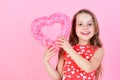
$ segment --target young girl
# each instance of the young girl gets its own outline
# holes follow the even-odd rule
[[[86,9],[81,9],[83,10],[78,11],[73,18],[73,21],[71,31],[69,38],[69,42],[63,37],[58,38],[57,45],[61,48],[58,55],[58,63],[56,69],[53,68],[49,62],[50,58],[51,58],[55,51],[55,48],[51,47],[48,47],[45,52],[44,55],[43,61],[46,69],[53,80],[98,80],[101,69],[101,65],[104,54],[104,49],[103,51],[102,45],[99,38],[99,28],[97,20],[94,14],[90,11]]]

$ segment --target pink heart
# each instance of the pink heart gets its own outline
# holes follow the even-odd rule
[[[52,40],[56,40],[56,38],[59,34],[61,28],[61,24],[60,23],[56,23],[51,26],[46,26],[42,27],[41,32],[43,32],[43,34],[47,35],[48,38]],[[57,27],[57,28],[56,29],[56,27]]]
[[[50,16],[49,17],[45,16],[35,19],[32,23],[32,27],[31,28],[33,35],[37,41],[38,40],[42,45],[46,46],[50,45],[55,46],[56,44],[55,43],[58,36],[62,36],[66,38],[68,37],[70,28],[71,26],[69,17],[64,14],[59,13],[55,13]],[[48,36],[44,34],[41,30],[42,27],[49,26],[50,27],[54,25],[56,23],[57,23],[61,24],[61,28],[59,33],[58,34],[58,35],[55,40],[53,40],[49,38],[48,37]],[[57,29],[57,26],[56,27]]]

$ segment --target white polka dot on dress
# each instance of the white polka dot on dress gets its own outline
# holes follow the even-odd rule
[[[88,80],[92,79],[90,78],[92,77],[88,77]]]
[[[71,55],[67,55],[67,58],[71,57],[69,56]]]
[[[79,52],[78,52],[79,55],[83,53]]]
[[[79,72],[78,68],[76,71]]]
[[[91,57],[93,54],[90,54]]]
[[[91,73],[91,77],[92,76],[95,74]]]
[[[70,78],[71,78],[71,75],[66,76]]]
[[[89,56],[86,56],[86,59],[89,59]]]
[[[73,66],[70,67],[73,68]]]
[[[68,68],[68,72],[69,71],[72,69]]]
[[[68,64],[71,64],[71,61],[69,61]]]
[[[83,50],[80,51],[85,52],[84,48]]]
[[[80,78],[79,74],[78,76],[77,74],[77,78]]]
[[[80,73],[80,76],[83,76],[83,73]]]
[[[85,51],[89,53],[91,51],[89,50]]]
[[[74,72],[76,71],[71,71],[72,74],[76,73]]]
[[[85,76],[83,76],[83,78],[88,78]]]

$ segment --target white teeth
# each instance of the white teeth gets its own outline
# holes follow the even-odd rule
[[[82,35],[89,35],[91,33],[89,32],[81,32]]]

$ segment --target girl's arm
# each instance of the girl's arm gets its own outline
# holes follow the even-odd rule
[[[69,54],[74,61],[80,68],[89,73],[89,72],[93,72],[92,71],[97,69],[101,63],[104,55],[104,51],[103,48],[99,48],[95,53],[91,59],[89,60],[87,60],[78,54],[77,53],[75,50],[71,49],[69,53]]]
[[[60,74],[62,79],[63,75],[63,68],[64,60],[63,55],[58,59],[58,63],[56,69]]]
[[[61,60],[58,61],[58,66],[59,64],[58,69],[58,71],[52,67],[52,66],[49,62],[50,58],[54,55],[55,49],[53,48],[47,48],[47,49],[44,54],[43,62],[48,73],[52,78],[54,80],[61,80],[62,76],[61,78],[61,73],[60,75],[62,68],[61,70],[62,66],[60,68],[60,64],[62,64],[62,57]]]
[[[69,53],[69,54],[74,62],[82,69],[85,71],[89,73],[90,72],[97,69],[100,65],[102,61],[104,55],[104,51],[103,48],[101,48],[97,49],[97,50],[93,56],[90,60],[87,60],[78,54],[77,53],[68,42],[66,39],[62,38],[61,38],[59,39],[58,40],[58,46],[62,48],[68,53]]]

